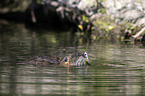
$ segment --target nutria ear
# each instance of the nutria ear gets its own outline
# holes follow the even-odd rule
[[[66,56],[64,59],[64,62],[67,62],[68,60]]]

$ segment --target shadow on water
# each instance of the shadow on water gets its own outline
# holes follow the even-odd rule
[[[129,96],[133,95],[134,96],[145,95],[145,84],[144,86],[145,80],[145,63],[144,65],[145,59],[145,48],[140,44],[136,45],[130,44],[126,44],[122,42],[117,41],[112,41],[104,40],[89,42],[79,35],[73,34],[70,32],[57,32],[49,30],[39,29],[26,29],[23,24],[11,24],[7,25],[0,26],[1,33],[0,34],[0,95],[3,96],[41,96],[48,96],[46,95],[55,96],[59,95],[64,96],[117,96],[115,95]],[[67,55],[73,53],[77,52],[87,52],[89,56],[91,64],[90,66],[78,67],[73,67],[69,68],[57,66],[37,67],[31,64],[26,63],[32,56],[43,55],[47,55],[51,54],[59,57],[63,57]]]

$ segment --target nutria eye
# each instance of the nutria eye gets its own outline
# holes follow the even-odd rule
[[[84,54],[85,55],[87,55],[86,51]]]

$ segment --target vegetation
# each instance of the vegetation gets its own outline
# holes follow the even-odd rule
[[[127,32],[131,33],[133,36],[131,37],[137,38],[143,36],[144,31],[140,32],[139,36],[134,34],[136,34],[145,26],[144,22],[145,18],[144,13],[144,7],[145,1],[143,0],[134,0],[134,2],[130,1],[123,0],[88,0],[88,2],[86,2],[86,0],[38,0],[31,0],[33,1],[27,0],[1,0],[0,3],[0,18],[4,18],[9,20],[18,21],[18,19],[20,19],[19,21],[27,22],[27,24],[35,26],[39,26],[40,25],[45,26],[51,28],[52,24],[55,27],[65,28],[69,28],[73,26],[74,29],[87,33],[87,35],[91,36],[92,39],[96,39],[96,37],[100,38],[101,37],[107,37],[111,35],[117,34],[121,32],[121,35],[126,33]],[[121,38],[121,36],[118,37]]]

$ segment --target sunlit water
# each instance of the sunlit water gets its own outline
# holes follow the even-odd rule
[[[90,42],[86,40],[81,36],[73,34],[70,32],[57,32],[48,30],[24,28],[26,27],[22,24],[9,24],[7,25],[1,25],[0,28],[0,89],[0,96],[53,96],[114,96],[141,96],[145,95],[145,47],[140,44],[126,44],[123,42],[107,40],[98,40]],[[90,66],[76,67],[71,67],[69,68],[57,66],[53,67],[40,67],[29,64],[26,63],[32,56],[43,55],[47,55],[51,54],[51,55],[63,57],[67,55],[73,53],[77,52],[87,52],[89,56],[91,65]]]

